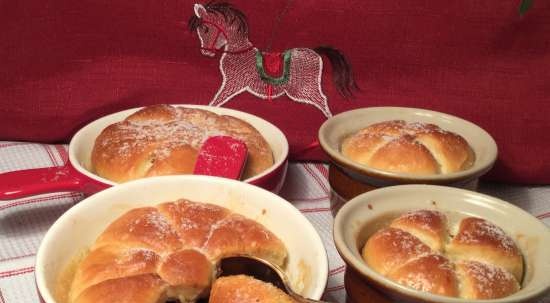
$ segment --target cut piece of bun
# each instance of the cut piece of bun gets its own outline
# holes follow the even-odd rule
[[[235,276],[229,276],[220,278],[215,281],[212,287],[209,303],[298,303],[280,289],[269,283],[264,282],[245,275],[237,275]]]

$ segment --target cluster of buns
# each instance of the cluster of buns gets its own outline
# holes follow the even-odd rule
[[[269,145],[259,132],[248,123],[237,118],[225,115],[220,115],[205,110],[165,105],[154,105],[142,109],[131,115],[124,120],[113,124],[104,129],[96,139],[91,156],[91,170],[101,177],[117,182],[122,182],[145,177],[161,175],[188,174],[192,173],[201,146],[208,137],[220,135],[229,136],[244,141],[248,149],[248,158],[243,174],[244,179],[249,178],[262,172],[273,165],[273,156]]]
[[[403,285],[419,290],[441,295],[471,299],[494,299],[507,296],[519,290],[523,272],[523,257],[513,240],[498,227],[486,220],[474,217],[467,217],[461,220],[455,233],[449,233],[446,215],[439,212],[430,210],[419,210],[407,213],[392,221],[389,227],[379,230],[369,238],[362,251],[363,258],[370,267],[381,274]]]
[[[180,200],[151,207],[136,208],[127,212],[108,226],[91,247],[88,254],[78,266],[69,293],[69,303],[99,303],[104,302],[131,303],[186,302],[194,302],[198,299],[207,297],[211,286],[217,275],[217,264],[221,258],[238,254],[245,254],[260,257],[280,266],[284,266],[287,254],[284,244],[272,233],[259,223],[216,205],[192,202],[187,200]],[[222,297],[236,290],[228,289],[228,285],[241,285],[241,283],[225,280],[214,288],[214,298]],[[227,302],[222,299],[212,299],[211,302]],[[242,286],[251,285],[257,282],[245,282]],[[254,291],[243,289],[242,294]],[[268,286],[267,293],[273,292]]]
[[[470,168],[475,160],[475,154],[466,140],[459,135],[442,129],[435,124],[410,123],[400,120],[393,120],[373,124],[345,138],[341,145],[341,151],[344,156],[360,164],[390,172],[420,174],[424,175],[452,173]]]

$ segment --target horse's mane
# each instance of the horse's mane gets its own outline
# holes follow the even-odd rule
[[[204,5],[204,7],[208,13],[213,13],[222,15],[227,23],[230,24],[237,22],[238,24],[238,31],[244,33],[248,33],[248,28],[247,19],[244,13],[236,8],[231,4],[227,2],[220,2],[213,0]],[[188,29],[191,31],[195,31],[198,27],[202,25],[202,19],[194,15],[188,20]]]

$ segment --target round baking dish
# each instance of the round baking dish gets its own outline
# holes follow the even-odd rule
[[[352,298],[351,302],[361,302],[366,296],[377,298],[376,302],[419,302],[464,303],[473,301],[448,297],[417,291],[399,284],[374,271],[362,259],[360,250],[372,233],[388,224],[394,218],[410,210],[425,209],[439,210],[451,216],[474,216],[486,219],[500,227],[515,240],[524,257],[525,272],[520,290],[510,296],[494,300],[476,300],[475,302],[509,303],[514,302],[530,302],[541,298],[550,291],[550,238],[550,229],[537,219],[521,209],[511,204],[493,197],[462,189],[431,185],[399,185],[374,190],[356,197],[344,205],[336,216],[334,226],[334,238],[337,249],[348,267],[345,278],[347,294]]]
[[[319,140],[322,148],[330,158],[329,175],[329,182],[331,186],[331,207],[334,215],[345,202],[362,193],[381,187],[403,184],[433,184],[457,187],[476,190],[479,177],[491,169],[497,157],[497,146],[493,138],[484,130],[475,124],[454,116],[439,112],[422,109],[398,107],[372,107],[348,111],[337,115],[324,122],[319,131]],[[403,120],[407,122],[418,122],[435,124],[443,129],[461,135],[471,146],[475,154],[475,161],[472,167],[463,171],[445,174],[423,175],[389,172],[362,165],[344,156],[341,152],[341,144],[344,138],[372,124],[391,120]]]
[[[50,192],[71,191],[78,191],[87,194],[91,194],[117,184],[113,181],[100,177],[92,172],[90,162],[92,150],[96,139],[103,129],[111,124],[121,121],[142,108],[134,108],[105,116],[94,121],[79,130],[72,138],[69,145],[69,160],[65,166],[17,171],[0,174],[0,200],[16,199],[21,197]],[[254,115],[239,111],[225,108],[195,105],[173,105],[207,110],[222,115],[227,115],[239,118],[249,123],[262,134],[272,149],[274,160],[274,164],[262,173],[242,181],[253,184],[277,193],[283,185],[287,170],[289,149],[286,137],[278,128],[269,122]]]
[[[288,252],[286,271],[290,277],[294,289],[305,296],[318,299],[323,293],[327,282],[328,266],[327,256],[322,241],[312,225],[298,210],[285,200],[270,192],[243,182],[214,177],[189,175],[152,177],[133,181],[112,187],[87,198],[64,213],[51,227],[46,234],[39,248],[36,259],[36,279],[38,291],[44,303],[60,303],[55,300],[54,293],[60,274],[76,256],[86,251],[108,224],[130,209],[186,198],[192,201],[217,204],[259,222],[285,242]]]

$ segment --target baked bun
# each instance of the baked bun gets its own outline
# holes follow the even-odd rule
[[[272,233],[260,224],[217,205],[190,202],[184,200],[130,210],[109,225],[92,246],[89,253],[78,266],[69,293],[69,303],[134,302],[152,303],[179,300],[183,302],[192,302],[199,298],[206,297],[210,287],[217,274],[217,263],[223,257],[235,254],[248,254],[268,260],[280,266],[284,266],[287,252],[284,244]]]
[[[490,299],[501,298],[512,294],[518,291],[520,288],[518,281],[512,274],[503,268],[494,266],[490,264],[473,261],[460,261],[456,263],[457,273],[462,283],[462,289],[461,293],[463,298],[468,299]]]
[[[154,105],[142,109],[129,116],[123,121],[112,124],[103,130],[96,139],[91,156],[91,169],[98,175],[118,183],[140,178],[159,175],[192,174],[198,152],[204,141],[210,136],[221,135],[231,136],[244,142],[248,149],[248,158],[243,174],[244,179],[252,177],[262,172],[273,165],[273,156],[269,144],[255,128],[248,123],[235,117],[221,115],[205,110],[165,105]]]
[[[440,212],[429,210],[419,210],[417,211],[409,212],[402,215],[393,221],[390,226],[407,232],[413,235],[427,245],[434,251],[441,252],[443,249],[448,237],[447,230],[447,223],[446,216]]]
[[[523,260],[522,255],[512,239],[499,227],[481,218],[470,217],[464,219],[460,222],[458,232],[447,247],[447,251],[448,255],[455,259],[474,261],[490,264],[506,269],[509,273],[513,274],[517,281],[521,281],[523,274]]]
[[[234,276],[221,277],[214,282],[209,299],[209,303],[298,303],[294,300],[283,291],[269,283],[264,282],[245,275],[238,275]]]
[[[344,156],[360,164],[384,171],[400,173],[407,173],[424,175],[453,173],[470,168],[475,160],[475,154],[466,140],[459,135],[442,129],[435,124],[413,123],[408,123],[402,120],[393,120],[374,124],[360,130],[344,139],[341,145],[341,151]]]
[[[418,290],[446,296],[450,296],[454,297],[458,295],[458,286],[452,263],[444,256],[437,254],[427,254],[413,259],[392,271],[387,277],[401,284]]]
[[[418,290],[425,291],[447,296],[456,296],[458,292],[458,286],[456,278],[452,270],[452,265],[448,259],[431,250],[430,247],[408,232],[398,229],[389,227],[380,230],[370,237],[365,246],[362,253],[364,259],[371,268],[385,276],[399,283],[413,288]]]
[[[431,249],[417,238],[409,233],[392,227],[380,230],[370,237],[363,250],[362,254],[368,265],[376,271],[384,275],[388,275],[399,267],[408,262],[421,256],[431,253]]]
[[[374,270],[396,282],[414,289],[441,295],[473,299],[494,299],[507,296],[519,290],[523,271],[523,258],[514,241],[499,228],[487,221],[479,218],[468,217],[461,220],[457,234],[449,241],[447,218],[443,213],[431,210],[419,210],[406,213],[392,221],[389,226],[378,230],[369,238],[362,251],[363,260]]]

